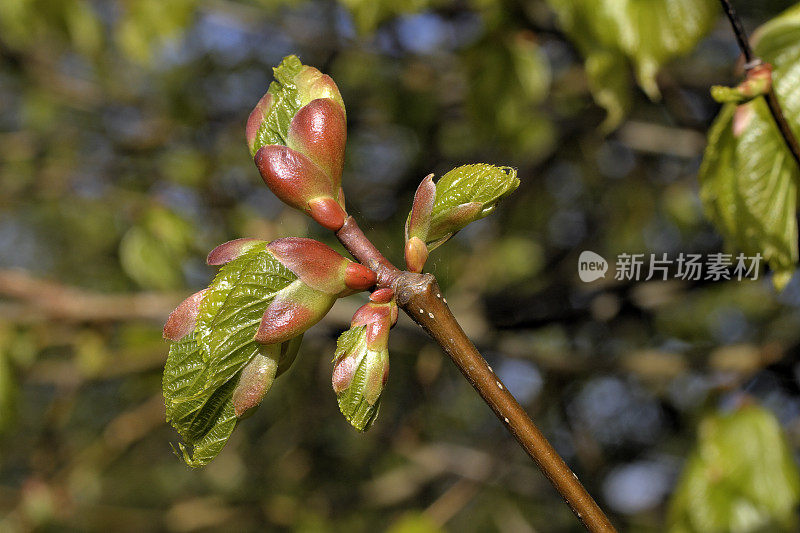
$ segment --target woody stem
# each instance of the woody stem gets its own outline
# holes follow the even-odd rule
[[[433,275],[400,271],[385,258],[366,237],[352,217],[348,217],[344,225],[335,235],[353,256],[378,274],[378,287],[391,287],[396,292],[398,305],[437,342],[526,452],[532,458],[590,532],[611,532],[616,531],[606,516],[563,460],[490,367],[460,326],[450,310]]]

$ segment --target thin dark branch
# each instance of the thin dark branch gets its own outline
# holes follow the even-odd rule
[[[746,62],[750,63],[754,60],[754,55],[747,36],[741,21],[736,12],[733,6],[729,0],[720,0],[724,11],[732,26],[738,45],[742,52]]]
[[[800,167],[800,145],[797,140],[783,113],[781,106],[774,89],[771,86],[765,97],[770,113],[778,127],[781,135],[784,140],[798,167]],[[738,44],[744,56],[747,68],[751,68],[761,62],[759,58],[755,55],[751,47],[746,33],[738,16],[729,0],[720,0],[723,8],[730,22]]]
[[[590,532],[615,532],[614,528],[606,516],[563,460],[501,381],[494,373],[452,314],[434,277],[429,274],[417,274],[399,270],[386,259],[365,236],[354,219],[349,216],[344,225],[336,234],[340,241],[355,258],[378,273],[378,286],[392,287],[397,295],[397,304],[438,343],[497,416],[555,487]]]

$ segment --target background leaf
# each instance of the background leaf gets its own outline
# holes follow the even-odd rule
[[[764,98],[760,97],[744,105],[725,104],[711,128],[700,174],[701,196],[708,216],[720,230],[730,247],[752,254],[760,251],[775,272],[774,282],[780,290],[787,283],[798,261],[797,188],[800,172],[768,110]],[[774,88],[783,107],[785,116],[796,135],[800,130],[800,104],[797,97],[800,91],[800,9],[794,7],[759,30],[755,42],[755,52],[773,65]]]
[[[800,474],[791,451],[787,445],[780,425],[772,413],[755,405],[748,405],[732,413],[708,417],[701,422],[698,445],[688,460],[672,501],[669,517],[669,531],[676,533],[723,531],[753,532],[758,531],[794,531],[797,524],[795,508],[800,501]]]
[[[659,68],[673,58],[690,52],[711,28],[718,11],[718,3],[711,0],[547,0],[557,14],[562,27],[586,57],[586,67],[592,92],[598,104],[607,109],[608,115],[604,128],[609,131],[621,122],[623,110],[628,107],[627,91],[622,88],[625,66],[624,57],[633,63],[639,84],[651,99],[660,98],[660,92],[655,78]]]

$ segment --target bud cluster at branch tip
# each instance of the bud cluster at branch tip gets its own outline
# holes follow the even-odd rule
[[[212,250],[206,261],[213,266],[225,264],[260,246],[276,260],[295,275],[297,279],[276,293],[264,312],[255,340],[263,344],[276,344],[285,342],[300,335],[324,316],[337,298],[368,289],[376,283],[376,274],[365,266],[348,260],[326,245],[312,239],[302,238],[282,238],[269,243],[256,239],[239,239],[225,243]],[[176,341],[193,331],[206,289],[190,296],[173,311],[164,328],[164,337]]]
[[[346,115],[343,101],[334,80],[313,67],[302,65],[296,56],[288,56],[275,70],[275,79],[268,92],[257,104],[247,121],[246,136],[248,145],[263,179],[272,192],[285,203],[308,214],[325,228],[335,231],[341,228],[347,215],[341,185],[346,137]]]
[[[388,342],[389,330],[397,322],[398,310],[392,289],[384,288],[373,292],[368,303],[359,308],[353,316],[350,329],[341,335],[338,341],[332,377],[332,385],[342,412],[351,424],[360,431],[365,430],[371,425],[378,413],[379,399],[388,377],[389,365]]]
[[[748,70],[746,76],[745,80],[735,87],[729,87],[716,85],[711,87],[711,94],[713,99],[719,103],[734,103],[738,105],[746,103],[757,97],[766,95],[769,91],[772,85],[772,65],[768,63],[762,63]]]

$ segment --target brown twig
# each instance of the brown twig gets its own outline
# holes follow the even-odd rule
[[[555,487],[590,532],[611,532],[616,531],[608,519],[574,474],[501,381],[494,373],[452,314],[434,277],[429,274],[417,274],[399,270],[384,257],[365,236],[353,218],[349,216],[344,226],[335,234],[351,254],[362,263],[377,271],[379,287],[390,287],[395,290],[398,305],[437,342],[494,412]]]
[[[139,319],[144,320],[161,321],[181,300],[181,294],[165,294],[154,292],[107,294],[66,286],[55,282],[38,279],[21,270],[0,270],[0,297],[6,297],[26,303],[38,313],[52,319],[76,322],[108,322]]]
[[[765,97],[767,105],[784,141],[798,166],[800,168],[800,146],[783,113],[780,103],[772,86],[771,85]],[[746,61],[745,69],[749,69],[761,64],[761,60],[754,53],[750,45],[749,40],[739,17],[729,0],[720,0],[724,11],[731,24],[737,43]]]

